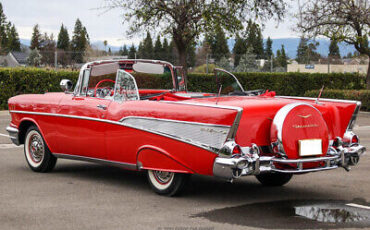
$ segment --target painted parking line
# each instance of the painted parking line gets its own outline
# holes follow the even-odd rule
[[[370,126],[359,126],[354,128],[357,130],[370,130]]]
[[[17,148],[21,148],[24,146],[19,146],[12,144],[0,144],[0,149],[8,149]]]
[[[353,203],[349,203],[345,205],[347,205],[347,206],[359,208],[366,209],[370,210],[370,206],[366,206]]]
[[[10,138],[9,135],[4,134],[0,133],[0,136],[2,136]]]

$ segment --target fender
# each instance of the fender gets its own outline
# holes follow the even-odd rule
[[[39,125],[36,121],[36,120],[33,119],[29,117],[25,117],[21,119],[18,126],[18,129],[20,129],[21,125],[23,122],[28,121],[34,123],[40,132],[43,138],[46,143],[46,144],[50,149],[48,142],[45,138],[44,132],[43,131]],[[26,133],[23,134],[26,135]],[[52,151],[51,148],[50,151]],[[26,129],[25,132],[27,131]],[[20,131],[22,130],[18,130]]]
[[[144,145],[138,149],[137,154],[137,164],[140,170],[141,169],[165,171],[180,173],[185,173],[194,174],[195,172],[188,166],[182,163],[172,155],[160,148],[154,146],[148,145]]]

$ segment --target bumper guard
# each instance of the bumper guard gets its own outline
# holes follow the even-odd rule
[[[298,159],[289,159],[266,156],[259,156],[259,154],[245,154],[241,156],[236,156],[228,158],[226,157],[216,157],[213,168],[213,172],[215,176],[230,180],[243,176],[252,175],[257,175],[262,173],[277,172],[281,173],[298,174],[335,169],[339,167],[342,167],[348,171],[350,170],[350,166],[356,165],[359,161],[361,155],[365,153],[366,149],[365,147],[358,144],[354,144],[349,147],[340,147],[337,149],[330,147],[326,157],[318,157]],[[323,166],[312,168],[304,168],[303,163],[312,163],[314,162],[324,162]],[[276,167],[276,164],[283,165],[288,163],[291,168],[287,169],[283,167]],[[295,165],[295,168],[290,166]]]

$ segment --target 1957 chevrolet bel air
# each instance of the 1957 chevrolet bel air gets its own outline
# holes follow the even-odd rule
[[[65,93],[46,93],[42,95],[21,95],[10,98],[8,103],[12,121],[7,129],[12,140],[16,145],[24,144],[24,154],[29,167],[36,172],[47,172],[53,169],[58,158],[63,158],[98,162],[128,169],[146,171],[150,185],[158,194],[174,195],[182,191],[190,174],[201,174],[219,177],[231,181],[242,176],[255,175],[263,185],[280,186],[287,183],[293,175],[335,169],[341,166],[348,171],[350,167],[357,164],[361,155],[365,152],[365,148],[359,144],[359,138],[352,131],[361,102],[351,101],[275,96],[275,93],[262,90],[245,91],[235,76],[228,72],[220,69],[215,69],[215,91],[210,93],[193,93],[187,91],[186,82],[182,69],[164,61],[142,60],[110,60],[87,63],[82,67],[77,84],[72,93],[72,83],[68,79],[60,82]],[[139,73],[167,74],[173,77],[171,89],[140,89],[140,82],[134,77]]]

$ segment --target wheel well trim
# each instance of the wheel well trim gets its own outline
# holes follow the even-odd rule
[[[37,127],[41,134],[45,142],[48,147],[50,146],[45,138],[44,132],[42,130],[39,124],[33,119],[29,117],[24,117],[26,118],[22,118],[20,122],[18,127],[19,131],[19,139],[21,144],[24,144],[25,142],[25,138],[27,131],[27,129],[32,125],[28,126],[25,130],[21,129],[22,123],[26,122],[30,122]]]

